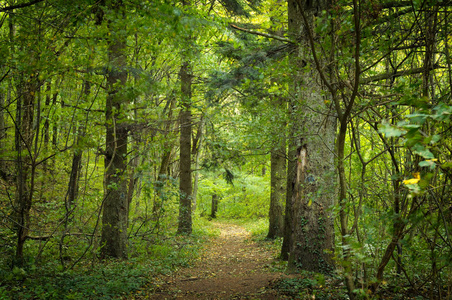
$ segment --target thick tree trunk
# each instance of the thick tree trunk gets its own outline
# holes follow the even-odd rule
[[[103,207],[101,245],[102,245],[101,256],[127,259],[127,233],[128,215],[127,184],[127,164],[126,160],[127,152],[127,142],[128,134],[123,112],[126,101],[121,89],[126,85],[127,78],[126,65],[126,37],[121,37],[118,32],[113,32],[114,38],[108,41],[108,55],[110,67],[107,74],[106,123],[105,179],[105,191]],[[110,8],[117,12],[117,17],[123,17],[121,10],[121,0],[115,3]]]
[[[181,67],[180,72],[182,104],[182,109],[180,113],[180,182],[179,186],[180,190],[179,217],[178,230],[178,234],[191,234],[192,230],[192,181],[191,158],[191,140],[192,130],[191,99],[191,91],[192,77],[190,64],[187,60]]]
[[[334,157],[336,124],[336,118],[331,116],[331,112],[322,94],[324,89],[316,69],[302,68],[298,70],[298,77],[300,81],[300,88],[295,91],[300,109],[293,114],[299,120],[293,124],[301,128],[294,130],[294,141],[298,141],[296,149],[295,171],[288,180],[294,185],[291,197],[292,213],[293,213],[291,226],[292,236],[288,266],[288,270],[302,269],[327,274],[333,272],[333,256],[334,234],[333,220],[329,209],[334,203],[336,196],[336,174]],[[309,44],[307,30],[309,30],[302,21],[302,15],[299,5],[301,5],[309,24],[313,25],[315,15],[327,9],[327,1],[312,2],[308,1],[289,1],[289,24],[300,30],[301,42],[298,57],[301,64],[306,65],[309,61],[313,67],[311,48]]]

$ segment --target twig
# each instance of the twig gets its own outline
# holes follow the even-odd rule
[[[296,42],[290,39],[276,35],[260,32],[247,29],[239,27],[233,24],[230,24],[230,27],[245,32],[256,35],[259,35],[264,37],[278,40],[284,42],[292,44],[296,44]]]

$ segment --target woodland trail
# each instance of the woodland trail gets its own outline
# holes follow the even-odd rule
[[[271,289],[271,283],[285,275],[280,272],[271,271],[272,262],[276,260],[277,253],[252,241],[248,232],[240,226],[213,221],[214,226],[220,229],[220,235],[207,243],[200,257],[192,267],[182,269],[168,277],[159,288],[146,295],[145,299],[284,299],[285,297],[277,295],[276,291]]]

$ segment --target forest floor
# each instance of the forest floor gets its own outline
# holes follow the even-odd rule
[[[212,221],[212,225],[220,230],[220,235],[212,238],[205,245],[200,256],[191,267],[182,268],[166,277],[158,278],[155,286],[148,291],[144,290],[139,294],[135,294],[132,299],[288,299],[272,287],[274,283],[289,276],[278,270],[277,248],[266,246],[252,240],[249,232],[242,227],[234,224]]]

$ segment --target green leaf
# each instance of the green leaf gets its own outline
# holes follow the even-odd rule
[[[431,138],[431,139],[430,143],[433,144],[437,143],[441,138],[441,136],[436,134],[437,135],[433,135]]]
[[[424,146],[420,144],[417,144],[413,146],[412,149],[414,153],[419,155],[426,159],[433,159],[435,158],[432,152]]]
[[[386,134],[384,135],[388,138],[393,137],[399,137],[405,133],[405,131],[388,123],[386,120],[383,120],[380,127],[378,131],[381,133]]]
[[[430,169],[434,169],[436,165],[434,158],[433,160],[427,160],[419,162],[419,166],[422,167],[429,167]]]
[[[427,120],[430,115],[421,113],[415,113],[407,115],[407,118],[411,119],[411,122],[422,124]]]

